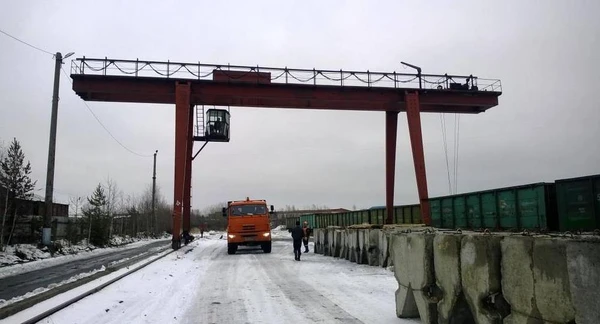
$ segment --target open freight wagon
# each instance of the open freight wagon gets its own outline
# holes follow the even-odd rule
[[[429,198],[432,226],[441,229],[486,229],[498,231],[519,231],[523,230],[546,231],[597,231],[600,227],[600,174],[589,176],[563,179],[550,183],[543,182]],[[296,221],[308,221],[310,228],[325,228],[329,226],[345,227],[364,223],[381,225],[385,223],[386,214],[384,205],[367,209],[337,213],[308,214],[286,219],[287,228],[294,227]],[[394,206],[394,224],[423,224],[419,204]]]

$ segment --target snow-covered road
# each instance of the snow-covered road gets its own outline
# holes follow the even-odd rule
[[[260,250],[247,250],[241,247],[236,255],[228,255],[226,251],[226,241],[217,239],[199,239],[187,246],[98,292],[44,319],[41,323],[316,323],[421,323],[417,320],[398,319],[395,314],[394,294],[397,284],[392,273],[382,268],[356,264],[343,260],[318,255],[311,252],[302,255],[302,262],[293,261],[292,241],[279,239],[273,242],[272,254],[265,254]]]

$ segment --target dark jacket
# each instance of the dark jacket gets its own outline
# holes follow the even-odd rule
[[[293,240],[300,240],[304,237],[304,233],[303,229],[299,226],[295,226],[297,227],[292,228],[291,232]]]

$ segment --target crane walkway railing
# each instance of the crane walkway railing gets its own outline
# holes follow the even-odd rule
[[[307,84],[311,85],[352,86],[389,88],[403,88],[474,91],[502,92],[501,80],[495,79],[485,79],[472,76],[442,74],[444,75],[413,73],[381,72],[310,69],[277,68],[269,67],[191,63],[109,59],[88,58],[84,57],[71,60],[71,75],[94,75],[117,76],[146,77],[157,77],[214,81],[217,74],[226,76],[227,80],[234,81],[241,78],[245,81],[256,77],[258,83]]]

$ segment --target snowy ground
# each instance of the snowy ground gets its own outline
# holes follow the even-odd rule
[[[421,321],[396,318],[394,293],[397,285],[392,273],[382,268],[357,264],[312,253],[313,243],[309,244],[312,252],[302,255],[302,262],[294,261],[291,240],[278,239],[274,241],[272,253],[266,255],[259,249],[240,248],[235,256],[226,253],[226,239],[219,239],[220,235],[211,235],[195,241],[162,259],[98,292],[44,319],[40,323],[254,323],[418,323]],[[82,290],[62,294],[6,319],[9,322],[21,322],[36,312],[78,294]],[[287,231],[281,231],[280,235],[284,238]]]
[[[90,251],[86,245],[73,245],[65,247],[66,255],[56,255],[53,257],[47,252],[41,250],[32,245],[18,245],[7,247],[6,252],[0,252],[0,278],[2,278],[19,273],[23,273],[73,261],[114,252],[117,250],[130,249],[142,246],[166,239],[163,238],[159,239],[144,239],[121,246],[104,248],[95,248]],[[28,259],[24,260],[14,255],[15,251],[20,251],[26,255]]]

